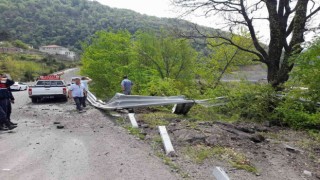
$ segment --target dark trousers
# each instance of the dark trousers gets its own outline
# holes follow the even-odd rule
[[[7,118],[10,122],[11,120],[12,106],[11,102],[10,101],[9,99],[8,103],[7,114]]]
[[[74,100],[76,104],[76,108],[78,111],[82,110],[81,105],[83,97],[73,97]]]
[[[8,99],[0,99],[0,123],[2,124],[7,122],[7,118],[8,104]]]
[[[127,95],[131,95],[131,90],[125,90],[124,89],[123,94]]]
[[[83,96],[85,97],[82,97],[81,105],[84,107],[86,107],[86,104],[87,96]]]

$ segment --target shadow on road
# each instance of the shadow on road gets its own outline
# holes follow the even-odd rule
[[[30,99],[30,103],[28,104],[35,104],[39,105],[44,104],[65,104],[69,101],[66,101],[62,99],[57,99],[45,98],[41,98],[43,99],[39,99],[36,103],[32,103]]]

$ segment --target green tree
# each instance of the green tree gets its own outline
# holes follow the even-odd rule
[[[13,43],[14,46],[20,48],[25,49],[29,49],[29,46],[21,41],[19,40],[15,40]]]
[[[296,91],[299,91],[298,96],[312,101],[315,103],[320,101],[320,92],[319,94],[320,86],[320,79],[319,75],[320,71],[320,39],[319,39],[313,43],[306,51],[299,55],[294,57],[293,58],[296,63],[292,73],[291,72],[292,77],[293,78],[289,81],[288,86],[295,87],[305,87],[303,88],[297,88]],[[303,89],[306,88],[308,89]]]
[[[199,76],[200,85],[206,85],[214,89],[216,88],[224,74],[232,71],[236,69],[240,65],[246,65],[254,63],[255,56],[248,52],[242,51],[236,47],[229,45],[227,41],[219,39],[208,39],[208,49],[212,51],[209,56],[205,56],[198,60],[197,64],[197,73],[200,77]],[[241,45],[245,48],[254,51],[254,47],[251,40],[249,38],[247,33],[242,33],[242,36],[238,35],[231,37],[231,40],[236,43]]]
[[[147,33],[139,32],[132,37],[128,31],[109,32],[99,31],[83,45],[84,52],[82,56],[82,60],[83,66],[81,72],[91,77],[95,83],[91,89],[100,96],[105,97],[110,97],[121,90],[120,85],[123,75],[129,75],[130,79],[134,81],[134,93],[150,95],[172,95],[184,92],[194,84],[194,68],[189,64],[194,64],[197,56],[196,52],[191,46],[188,41],[181,39],[176,39],[170,36],[163,35],[159,37],[152,33]],[[170,86],[170,90],[166,89]]]
[[[80,72],[89,76],[93,79],[95,83],[92,88],[99,96],[103,96],[112,97],[116,92],[120,92],[120,83],[122,79],[123,75],[130,74],[132,70],[130,66],[133,60],[134,56],[132,56],[131,47],[132,46],[131,37],[130,33],[126,31],[119,31],[116,33],[113,32],[99,31],[92,37],[87,42],[83,43],[83,48],[84,52],[82,55],[82,62],[83,66]]]
[[[4,30],[0,31],[0,41],[7,41],[11,40],[11,36],[9,32]]]
[[[139,57],[139,61],[147,67],[149,68],[151,67],[158,72],[158,76],[162,79],[169,78],[178,80],[183,81],[192,81],[194,78],[194,70],[192,64],[196,63],[197,53],[191,46],[188,40],[182,39],[178,39],[163,33],[158,36],[153,33],[142,33],[140,32],[136,34],[137,41],[135,47]]]

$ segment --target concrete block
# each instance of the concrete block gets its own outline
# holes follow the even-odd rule
[[[174,149],[172,144],[168,133],[165,126],[158,126],[159,131],[161,136],[164,147],[167,155],[174,153]]]
[[[213,174],[216,179],[217,180],[230,180],[230,179],[224,170],[220,167],[215,167],[213,171]]]
[[[129,113],[128,115],[131,122],[133,128],[138,128],[138,124],[135,118],[134,113]]]

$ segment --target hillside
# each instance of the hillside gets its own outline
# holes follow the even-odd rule
[[[132,33],[140,29],[158,31],[162,28],[165,29],[170,29],[178,27],[182,30],[186,30],[190,28],[191,23],[182,20],[166,18],[159,18],[140,14],[130,10],[111,8],[94,1],[80,0],[0,0],[0,33],[8,32],[13,39],[19,39],[27,43],[32,45],[36,48],[42,45],[52,44],[56,44],[71,48],[80,49],[80,42],[90,35],[99,30],[120,29],[126,29]],[[208,31],[215,31],[214,29],[204,28]]]
[[[10,74],[13,79],[17,81],[33,81],[37,77],[41,75],[48,74],[64,69],[76,66],[76,62],[67,59],[61,56],[57,55],[50,55],[28,47],[27,45],[18,40],[10,42],[5,41],[0,42],[0,65],[1,73],[5,73]]]

